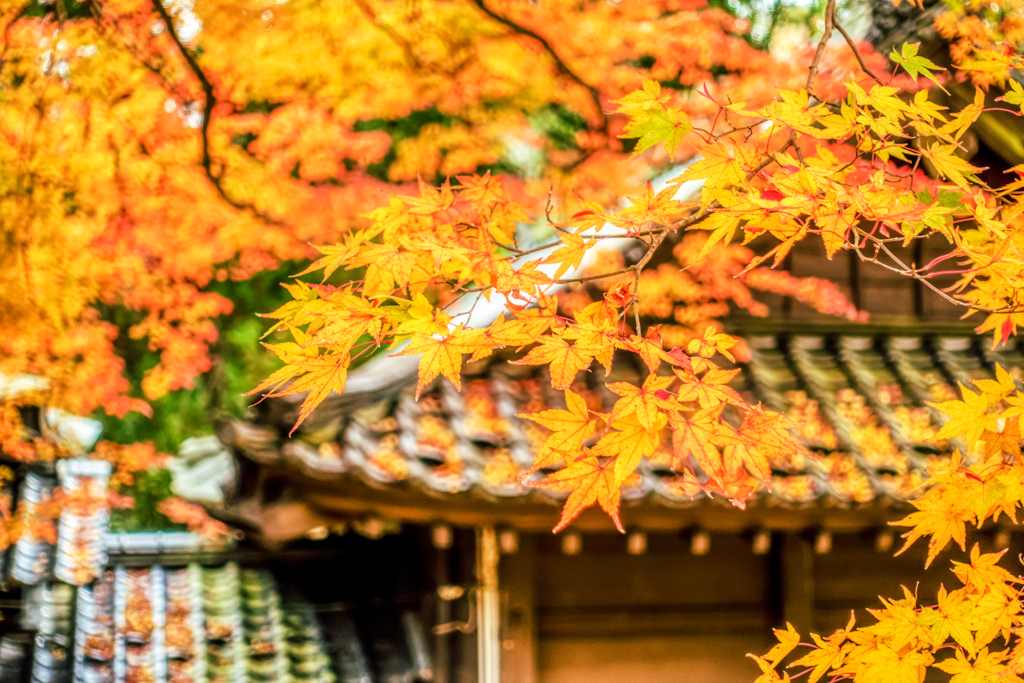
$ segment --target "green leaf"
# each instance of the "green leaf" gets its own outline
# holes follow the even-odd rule
[[[664,143],[666,149],[671,156],[681,143],[683,136],[693,130],[688,117],[682,112],[676,109],[662,110],[655,109],[647,112],[648,119],[637,122],[631,126],[628,131],[619,136],[623,138],[639,138],[632,156],[634,156],[659,143]]]
[[[1024,88],[1016,81],[1010,78],[1009,83],[1012,90],[997,98],[996,101],[1004,101],[1010,104],[1021,106],[1024,112]]]
[[[930,72],[933,70],[946,71],[927,58],[918,55],[919,43],[904,43],[901,48],[899,55],[894,48],[889,56],[893,61],[904,69],[911,77],[916,79],[919,74],[923,75],[949,94]]]

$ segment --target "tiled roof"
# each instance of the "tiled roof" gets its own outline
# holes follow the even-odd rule
[[[210,544],[188,532],[109,533],[105,491],[110,465],[101,461],[67,460],[55,466],[7,463],[1,502],[8,511],[17,506],[28,521],[53,503],[54,488],[63,487],[63,506],[55,528],[29,522],[20,540],[3,554],[5,597],[24,602],[19,624],[0,623],[0,682],[63,683],[223,683],[303,681],[310,683],[409,683],[430,678],[431,664],[423,626],[417,613],[394,607],[385,615],[390,630],[382,635],[347,611],[320,612],[299,590],[281,590],[270,570],[241,567],[223,556],[232,544]]]
[[[955,382],[990,375],[996,361],[1020,378],[1024,357],[1016,346],[994,353],[971,335],[923,335],[876,328],[870,333],[744,334],[751,354],[733,385],[745,398],[789,415],[799,425],[795,432],[817,459],[798,457],[774,467],[770,492],[762,487],[752,505],[900,505],[920,488],[929,459],[947,457],[952,445],[934,440],[942,418],[924,403],[953,397]],[[515,415],[557,406],[559,392],[552,391],[542,370],[494,361],[465,367],[462,393],[447,381],[436,382],[417,403],[408,382],[371,391],[332,397],[289,438],[301,399],[271,399],[258,405],[255,419],[223,425],[222,440],[251,461],[326,482],[343,481],[385,490],[419,491],[444,498],[456,494],[493,501],[511,498],[560,502],[560,497],[524,486],[518,479],[545,438],[545,429]],[[638,505],[686,506],[694,503],[683,491],[673,469],[670,444],[640,465],[640,479],[624,491],[624,498]],[[610,378],[599,368],[579,375],[575,389],[596,409],[608,410],[615,399],[604,386],[609,381],[639,381],[642,375],[629,358],[617,359]]]
[[[17,507],[24,523],[24,529],[15,545],[4,554],[4,573],[19,584],[35,585],[50,577],[75,585],[87,584],[99,574],[106,560],[104,540],[109,518],[107,486],[111,468],[108,462],[84,460],[63,460],[57,467],[44,463],[28,466],[20,465],[21,471],[15,469],[15,463],[0,465],[0,513],[9,514]],[[48,508],[55,506],[54,491],[59,484],[62,488],[64,501],[55,529],[50,521]]]
[[[410,683],[431,678],[432,668],[423,625],[416,613],[408,611],[386,615],[395,627],[384,634],[340,611],[321,612],[303,598],[285,598],[268,570],[239,568],[234,562],[212,566],[150,567],[131,569],[121,566],[106,570],[98,580],[80,588],[58,581],[38,585],[29,601],[37,606],[26,610],[31,622],[23,625],[35,632],[33,643],[8,637],[0,642],[0,681],[19,680],[15,672],[24,670],[28,659],[32,683],[177,683],[200,681],[223,683],[304,681],[310,683],[371,683]]]

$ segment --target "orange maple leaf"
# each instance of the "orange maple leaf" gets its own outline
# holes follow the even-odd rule
[[[420,360],[416,395],[417,401],[423,388],[439,375],[446,377],[453,382],[457,389],[461,389],[461,378],[462,356],[465,348],[458,343],[457,334],[463,330],[460,325],[451,335],[443,339],[416,333],[406,347],[394,355],[399,356],[422,354]]]
[[[621,343],[622,348],[635,352],[652,373],[657,371],[663,360],[673,365],[686,365],[688,360],[680,350],[676,356],[664,350],[662,339],[658,325],[651,325],[643,338],[634,335],[626,342]]]
[[[615,382],[607,385],[608,390],[622,398],[617,401],[612,411],[611,420],[615,422],[629,415],[635,415],[638,422],[652,434],[656,433],[658,419],[661,409],[670,410],[677,409],[678,405],[668,400],[671,396],[666,390],[676,379],[671,376],[658,376],[653,374],[648,376],[641,387],[625,382]]]
[[[559,337],[544,337],[537,346],[521,359],[512,362],[513,364],[528,365],[545,365],[550,364],[550,373],[552,386],[556,389],[566,389],[571,385],[579,371],[588,368],[594,357],[587,349],[582,348],[580,344],[569,345],[565,340]]]
[[[1019,415],[1004,419],[1001,430],[995,432],[991,431],[984,431],[982,438],[985,444],[985,456],[987,460],[997,456],[1002,457],[1003,453],[1012,455],[1019,459],[1021,455],[1020,442],[1022,438],[1021,429],[1019,423]]]
[[[743,407],[745,403],[737,392],[727,385],[740,371],[740,369],[726,370],[715,367],[709,367],[703,376],[698,378],[695,373],[674,369],[676,375],[683,383],[677,393],[678,401],[697,401],[701,408],[707,408],[716,404],[727,403]]]
[[[618,531],[625,532],[619,516],[620,496],[620,486],[616,481],[613,460],[590,456],[570,463],[567,467],[536,482],[527,482],[529,486],[556,491],[572,491],[563,508],[561,518],[553,530],[556,533],[567,527],[585,509],[596,503],[612,518]]]
[[[674,456],[678,467],[691,456],[709,477],[720,476],[723,470],[721,455],[714,444],[716,438],[718,419],[725,405],[723,403],[698,411],[686,418],[677,412],[670,412],[668,418],[673,434],[673,446]]]
[[[351,358],[347,352],[335,354],[327,353],[308,358],[292,364],[303,374],[285,389],[272,395],[284,395],[308,392],[301,406],[298,418],[290,433],[290,435],[331,392],[342,393],[343,391]]]
[[[594,455],[614,456],[614,473],[617,486],[621,486],[633,473],[643,457],[650,456],[659,444],[658,434],[665,425],[666,417],[658,415],[654,431],[650,430],[639,421],[635,415],[631,414],[612,424],[612,429],[597,442],[591,451]]]
[[[524,478],[543,468],[551,465],[564,458],[569,463],[583,450],[583,442],[594,433],[599,421],[591,419],[588,407],[585,400],[573,391],[566,389],[565,397],[568,410],[550,409],[534,413],[520,414],[520,418],[528,419],[547,428],[552,432],[532,465],[524,474]]]
[[[564,244],[544,259],[544,264],[559,264],[553,279],[557,280],[571,268],[575,269],[579,267],[583,259],[596,243],[595,238],[585,239],[571,233],[560,233],[559,237]]]
[[[746,443],[751,444],[769,460],[774,459],[785,460],[792,457],[794,453],[800,453],[810,458],[810,454],[789,431],[794,425],[788,418],[776,412],[762,409],[759,403],[757,406],[749,406],[737,433]]]
[[[408,208],[408,213],[420,215],[428,215],[451,208],[455,200],[455,196],[447,179],[441,188],[437,189],[427,184],[420,177],[419,182],[419,197],[408,196],[403,198]]]

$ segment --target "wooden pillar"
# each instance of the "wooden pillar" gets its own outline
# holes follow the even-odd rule
[[[432,531],[432,538],[435,555],[435,572],[436,624],[447,624],[452,621],[452,609],[451,602],[440,595],[440,588],[451,583],[450,560],[449,556],[452,545],[452,529],[446,526],[436,526]],[[452,660],[450,644],[451,635],[447,631],[434,634],[434,683],[452,683]]]
[[[528,534],[522,534],[517,552],[503,556],[499,575],[506,606],[507,630],[502,645],[501,672],[502,680],[508,683],[537,683],[536,564],[536,537]]]
[[[478,616],[477,639],[478,663],[478,683],[500,683],[500,617],[498,583],[499,550],[495,528],[491,524],[477,529],[477,604]]]
[[[782,621],[790,623],[802,634],[806,635],[814,629],[814,619],[813,550],[811,541],[805,535],[798,533],[785,534],[783,540],[780,585],[782,596]]]

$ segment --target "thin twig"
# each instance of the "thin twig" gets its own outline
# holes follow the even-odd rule
[[[863,238],[863,246],[858,246],[855,241],[848,244],[848,248],[852,248],[862,262],[870,262],[895,273],[918,281],[951,304],[984,313],[1005,313],[1016,312],[1016,308],[1012,306],[995,309],[979,307],[970,302],[959,299],[950,295],[929,281],[928,274],[919,269],[907,265],[891,251],[885,242],[854,226],[853,230],[855,234]],[[875,256],[868,256],[863,253],[862,248],[868,241],[872,242],[875,248]],[[878,259],[879,253],[883,253],[891,259],[894,265],[886,263]]]
[[[866,74],[880,84],[882,84],[881,79],[867,66],[862,57],[852,38],[844,28],[838,21],[838,17],[833,14],[833,22],[835,29],[839,31],[844,38],[851,49],[861,68]]]
[[[565,278],[557,280],[557,284],[577,283],[597,280],[624,274],[634,272],[635,266],[632,266],[621,270],[612,272],[574,278]]]

